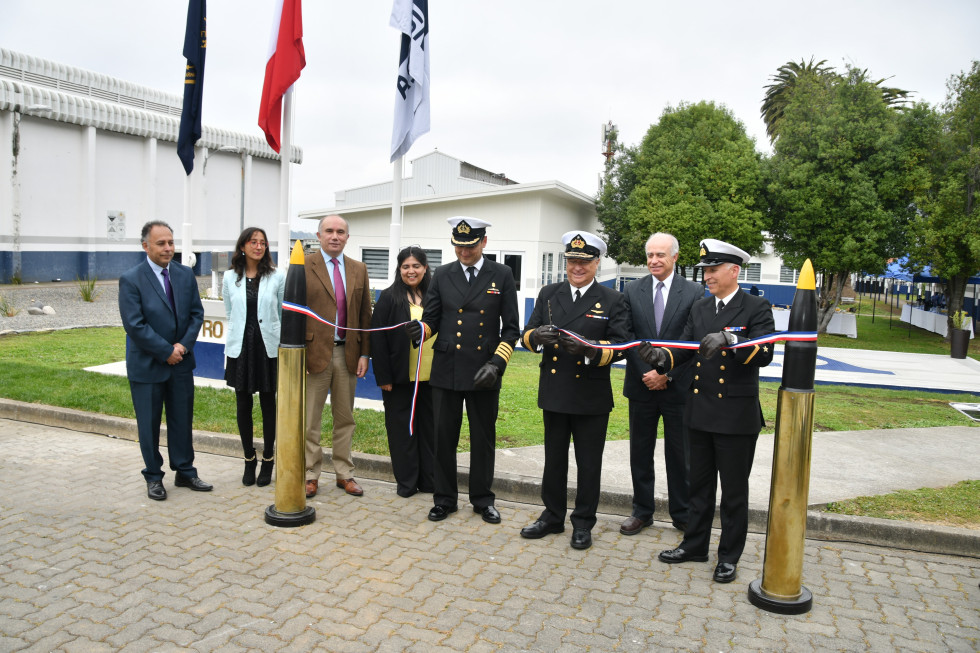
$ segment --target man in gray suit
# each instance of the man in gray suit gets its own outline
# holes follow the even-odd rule
[[[629,400],[630,458],[634,494],[632,514],[622,523],[620,532],[625,535],[635,535],[651,524],[655,506],[655,477],[653,460],[657,439],[658,422],[662,417],[664,426],[664,456],[667,474],[668,506],[674,528],[684,530],[688,515],[689,489],[689,450],[683,417],[688,389],[691,382],[688,364],[662,375],[639,358],[634,348],[627,352],[627,365],[623,393]],[[704,293],[701,286],[675,274],[675,264],[678,258],[679,244],[674,236],[664,233],[653,233],[646,243],[647,266],[652,275],[628,284],[624,291],[632,333],[639,340],[678,340],[682,335],[691,307]]]

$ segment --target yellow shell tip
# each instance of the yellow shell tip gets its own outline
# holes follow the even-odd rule
[[[289,260],[289,265],[305,265],[305,259],[304,252],[301,240],[297,239],[292,250]]]
[[[797,287],[798,290],[815,290],[815,274],[810,259],[806,259],[800,271]]]

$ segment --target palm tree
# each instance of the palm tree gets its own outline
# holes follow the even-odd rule
[[[771,77],[773,83],[765,87],[766,91],[761,110],[761,114],[766,126],[766,130],[771,143],[775,141],[779,130],[779,126],[792,91],[800,79],[807,76],[822,76],[834,74],[832,68],[825,67],[826,59],[815,64],[812,56],[810,62],[806,63],[802,60],[798,63],[791,61],[779,67],[777,74]]]
[[[779,133],[780,124],[790,97],[798,82],[805,77],[821,77],[832,78],[838,76],[834,69],[825,66],[826,60],[815,63],[812,56],[809,62],[788,62],[780,67],[775,75],[770,78],[773,83],[765,87],[766,91],[761,109],[761,113],[771,144],[775,141]],[[880,86],[889,78],[882,78],[872,83],[880,89],[885,104],[889,106],[900,105],[908,101],[909,91],[897,88]],[[868,70],[856,71],[858,81],[866,81]]]

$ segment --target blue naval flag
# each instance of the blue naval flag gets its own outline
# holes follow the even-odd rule
[[[188,176],[192,172],[194,163],[194,147],[202,134],[201,118],[206,47],[206,0],[189,0],[183,54],[186,59],[186,67],[182,110],[177,145],[177,153]]]
[[[408,152],[417,137],[428,132],[430,128],[429,107],[429,28],[427,0],[394,0],[390,24],[402,33],[398,75],[396,85],[395,110],[391,154],[391,162]]]

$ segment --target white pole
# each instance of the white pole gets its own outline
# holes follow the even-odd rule
[[[183,264],[192,268],[197,261],[192,251],[193,245],[193,213],[196,196],[196,185],[193,181],[193,177],[204,174],[203,170],[207,162],[208,148],[200,148],[201,157],[195,156],[196,161],[201,161],[201,166],[195,166],[190,175],[185,175],[184,193],[183,222],[181,232],[181,249],[182,255],[181,260]]]
[[[403,157],[399,156],[393,163],[392,211],[390,231],[387,280],[389,285],[393,282],[397,273],[397,257],[400,247],[402,228],[401,209],[403,165]]]
[[[284,95],[281,147],[280,151],[281,163],[280,186],[280,203],[278,233],[278,267],[285,272],[288,268],[290,253],[290,198],[291,176],[290,171],[293,112],[293,87],[291,86]]]

